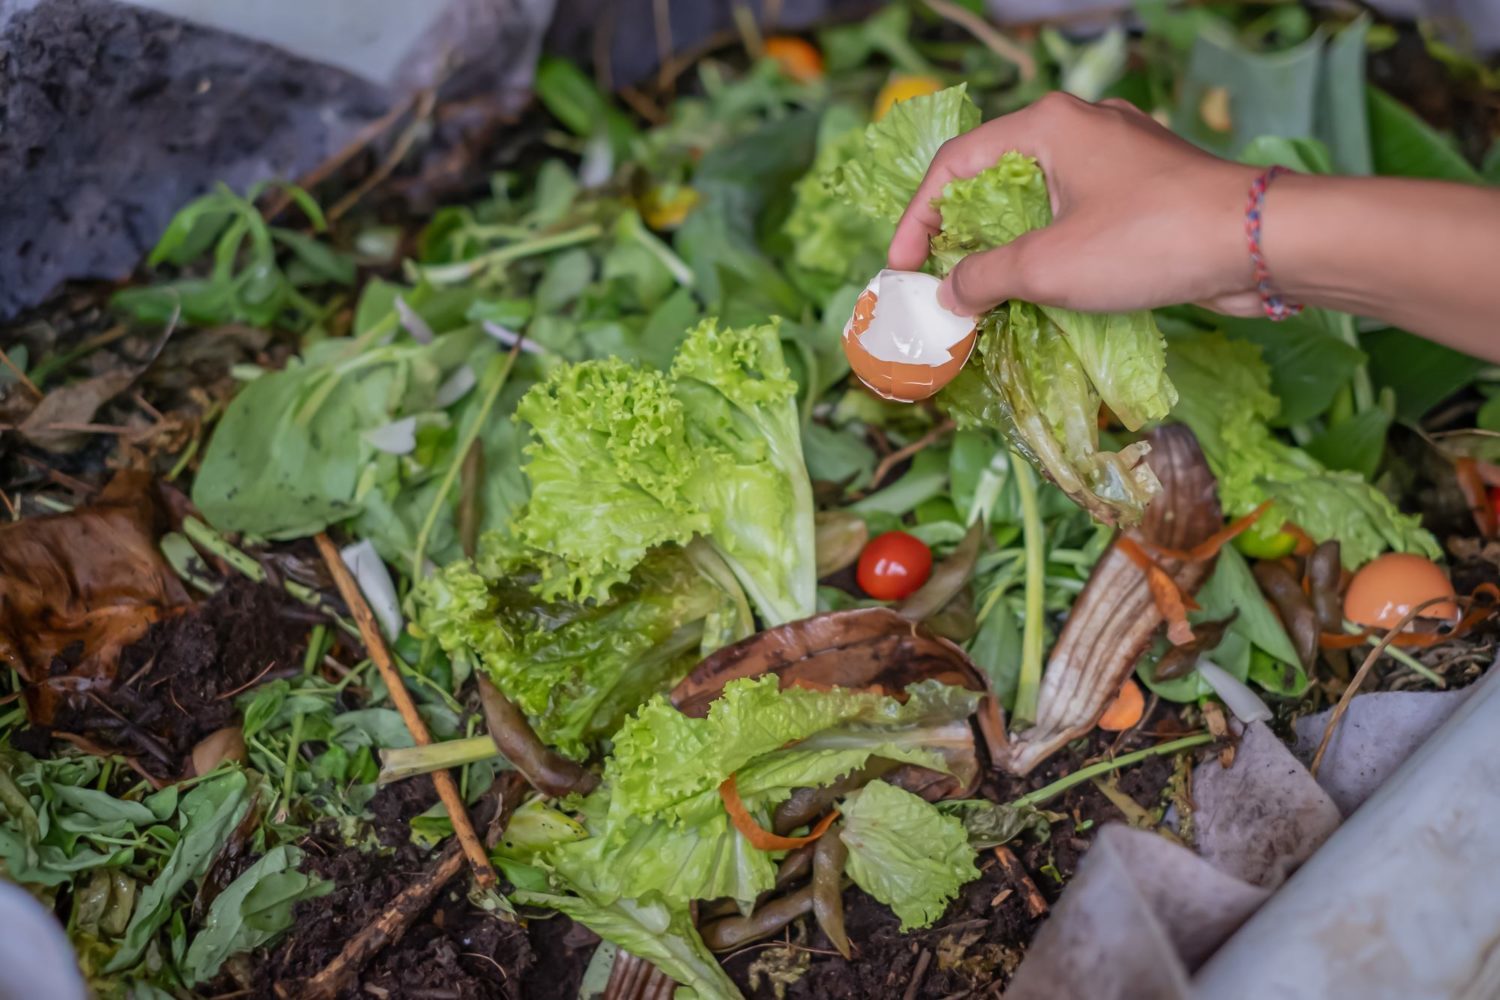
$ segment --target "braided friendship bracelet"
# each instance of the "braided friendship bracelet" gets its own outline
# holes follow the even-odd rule
[[[1279,322],[1301,313],[1303,306],[1289,302],[1275,289],[1261,248],[1261,229],[1266,193],[1271,183],[1280,175],[1293,172],[1282,166],[1276,164],[1256,177],[1250,188],[1246,211],[1245,231],[1256,284],[1267,317],[1273,321]]]

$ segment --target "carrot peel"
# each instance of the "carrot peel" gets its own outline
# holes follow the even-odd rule
[[[1135,540],[1126,535],[1120,535],[1116,543],[1118,548],[1145,573],[1154,602],[1168,624],[1167,637],[1174,645],[1184,645],[1192,641],[1194,637],[1191,626],[1187,618],[1188,601],[1172,579],[1141,547]]]
[[[1188,549],[1177,549],[1155,545],[1149,542],[1144,543],[1157,557],[1173,559],[1184,562],[1200,562],[1205,561],[1217,555],[1223,546],[1255,524],[1271,505],[1272,500],[1265,500],[1249,513],[1233,521],[1222,529]]]
[[[816,841],[829,829],[839,814],[837,810],[832,810],[817,823],[807,835],[799,837],[786,837],[777,835],[761,827],[751,814],[738,794],[735,775],[730,775],[719,787],[719,794],[733,825],[755,848],[767,851],[795,849]]]

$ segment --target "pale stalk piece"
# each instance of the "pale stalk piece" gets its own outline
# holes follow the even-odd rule
[[[334,544],[324,531],[314,539],[344,601],[355,618],[364,644],[385,683],[406,727],[418,745],[432,744],[431,735],[391,657],[378,623]],[[497,876],[471,822],[456,783],[448,771],[439,771],[432,775],[433,782],[454,826],[455,833],[481,887],[489,888],[497,882]]]
[[[475,737],[446,741],[425,746],[381,750],[380,755],[381,768],[377,778],[378,786],[442,770],[447,770],[501,757],[493,739],[486,734]]]
[[[1349,704],[1381,655],[1394,640],[1421,612],[1434,605],[1446,603],[1472,604],[1472,598],[1439,596],[1420,603],[1409,609],[1396,625],[1385,633],[1367,655],[1342,694],[1330,717],[1309,767],[1309,773],[1315,778],[1333,735]]]
[[[1023,82],[1029,82],[1035,79],[1038,71],[1035,59],[1031,54],[999,31],[982,16],[950,0],[924,0],[925,4],[936,14],[959,25],[997,55],[1015,65]]]

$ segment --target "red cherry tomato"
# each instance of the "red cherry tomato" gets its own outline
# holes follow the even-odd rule
[[[901,531],[892,531],[874,538],[863,549],[857,565],[857,581],[861,589],[871,597],[880,600],[900,600],[912,594],[928,580],[932,566],[932,553],[925,544],[913,536]]]

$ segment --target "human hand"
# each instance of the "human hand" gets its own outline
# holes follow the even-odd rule
[[[1002,247],[969,255],[948,274],[939,292],[939,302],[956,312],[975,316],[1010,298],[1088,311],[1116,312],[1193,302],[1233,315],[1258,315],[1262,311],[1242,228],[1245,197],[1258,170],[1213,157],[1178,137],[1127,102],[1115,100],[1092,104],[1055,92],[1020,111],[989,122],[943,144],[898,225],[888,254],[891,268],[916,270],[928,256],[928,241],[940,228],[941,219],[931,204],[949,181],[978,174],[1013,149],[1036,158],[1047,180],[1055,221]]]

